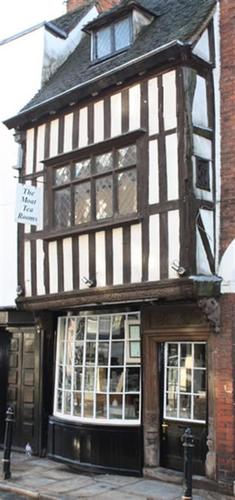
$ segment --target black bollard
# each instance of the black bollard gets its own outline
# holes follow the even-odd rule
[[[4,449],[2,463],[3,461],[3,474],[4,480],[12,478],[11,477],[10,464],[10,460],[12,441],[13,424],[14,420],[14,410],[10,407],[9,407],[6,413],[6,419],[5,421],[6,423],[4,439]]]
[[[184,433],[182,437],[182,439],[184,450],[184,475],[183,488],[184,492],[182,498],[182,500],[192,500],[192,452],[194,445],[194,437],[193,437],[191,428],[187,428]]]

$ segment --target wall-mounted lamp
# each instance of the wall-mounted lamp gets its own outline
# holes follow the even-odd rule
[[[82,278],[81,276],[81,280],[88,288],[95,287],[96,285],[96,281],[95,279],[91,280],[93,279],[88,279],[87,277],[83,276]]]
[[[177,272],[178,275],[182,277],[185,276],[186,272],[186,269],[182,266],[181,266],[175,261],[173,261],[172,265],[171,263],[171,268],[176,272]]]

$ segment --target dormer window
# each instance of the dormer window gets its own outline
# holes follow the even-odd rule
[[[100,29],[95,32],[94,41],[94,48],[93,59],[100,59],[108,56],[120,51],[124,49],[130,45],[132,41],[131,17],[126,17],[106,27]]]

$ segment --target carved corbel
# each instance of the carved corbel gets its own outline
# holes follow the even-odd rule
[[[202,310],[206,318],[214,329],[215,333],[219,333],[220,331],[220,306],[217,300],[213,297],[209,298],[204,298],[200,300],[199,300],[198,304],[199,306]]]

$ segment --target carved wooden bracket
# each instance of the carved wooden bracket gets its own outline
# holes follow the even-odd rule
[[[198,304],[199,306],[202,310],[206,318],[214,329],[215,333],[219,333],[220,331],[220,306],[217,300],[213,297],[209,298],[204,298],[200,300],[199,300]]]

